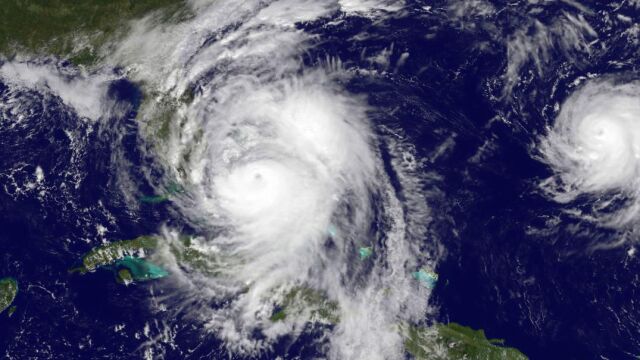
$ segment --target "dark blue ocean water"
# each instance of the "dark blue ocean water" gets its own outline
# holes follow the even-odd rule
[[[627,255],[628,247],[594,250],[594,244],[613,242],[620,234],[568,216],[560,205],[547,199],[536,185],[552,171],[535,158],[535,144],[546,125],[553,123],[554,111],[545,106],[568,97],[572,80],[587,74],[633,74],[639,63],[638,51],[601,15],[611,7],[591,2],[592,14],[586,14],[607,46],[584,57],[572,58],[553,53],[544,73],[533,76],[514,87],[510,101],[504,97],[504,76],[508,55],[503,39],[526,20],[518,6],[495,2],[496,7],[505,9],[487,18],[452,19],[445,2],[425,3],[410,1],[404,14],[380,22],[358,17],[345,18],[343,22],[300,24],[299,28],[319,35],[321,42],[301,60],[311,68],[328,57],[337,57],[357,75],[343,86],[355,94],[366,94],[374,111],[369,115],[376,126],[402,127],[419,156],[429,159],[429,173],[434,174],[428,198],[433,214],[430,231],[446,250],[436,270],[441,278],[431,300],[439,309],[436,321],[453,321],[486,331],[488,338],[501,338],[533,359],[630,359],[640,353],[639,330],[640,309],[634,304],[639,294],[637,261]],[[108,239],[127,239],[154,232],[165,222],[189,230],[168,204],[141,204],[139,209],[129,209],[118,187],[123,164],[114,159],[126,159],[126,170],[142,195],[153,191],[138,169],[153,168],[153,159],[142,153],[135,116],[142,95],[135,85],[124,80],[113,83],[109,96],[130,107],[126,116],[99,123],[86,122],[56,98],[33,92],[14,93],[0,83],[0,100],[17,99],[29,109],[27,118],[10,126],[7,112],[0,114],[0,276],[11,275],[21,284],[14,316],[0,315],[0,355],[16,358],[119,359],[142,356],[144,342],[169,332],[171,340],[161,346],[166,358],[228,358],[218,342],[202,332],[187,319],[169,319],[149,306],[149,291],[162,291],[161,281],[125,287],[116,283],[110,271],[100,271],[80,277],[68,273],[83,253],[96,246],[96,226],[110,224]],[[271,353],[262,354],[260,358],[311,358],[322,353],[312,342],[312,329],[298,339],[283,339]],[[393,44],[389,67],[369,62],[364,54],[376,54]],[[565,3],[547,7],[541,19],[550,21],[564,12],[577,12]],[[531,62],[519,71],[523,74],[538,73]],[[44,171],[45,181],[36,183],[36,165]],[[446,141],[454,141],[442,155],[434,156]],[[411,53],[402,66],[394,66],[404,52]],[[384,71],[382,76],[371,76],[363,70]],[[364,32],[370,36],[355,41],[353,36]],[[612,60],[623,62],[625,66],[612,65]]]

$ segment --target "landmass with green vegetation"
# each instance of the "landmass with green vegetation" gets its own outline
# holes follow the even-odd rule
[[[430,327],[400,326],[401,331],[405,334],[405,350],[417,360],[527,360],[528,358],[515,348],[505,347],[503,339],[487,339],[483,330],[476,330],[454,323],[447,324],[436,324]],[[334,325],[340,321],[338,304],[328,299],[326,295],[319,291],[306,287],[295,287],[286,294],[281,304],[276,309],[270,318],[272,322],[284,321],[291,316],[295,318],[306,316],[310,322],[317,321]]]
[[[30,0],[3,0],[0,9],[0,52],[7,57],[20,53],[36,55],[51,55],[69,59],[76,64],[91,64],[100,58],[99,48],[110,41],[126,34],[130,21],[156,12],[165,21],[190,17],[188,6],[185,0]]]
[[[286,294],[282,303],[278,306],[276,311],[271,316],[271,321],[283,321],[290,315],[296,317],[302,315],[308,316],[310,321],[323,322],[333,324],[339,322],[338,305],[336,302],[328,300],[325,294],[319,291],[306,287],[295,287]]]
[[[504,339],[487,339],[483,330],[474,330],[456,323],[438,324],[431,327],[420,328],[412,326],[407,329],[405,348],[415,359],[422,360],[519,360],[527,360],[528,358],[515,348],[504,347]]]
[[[90,67],[101,63],[111,53],[118,41],[126,37],[136,20],[151,17],[154,23],[176,23],[192,18],[194,14],[188,0],[3,0],[0,5],[0,59],[12,59],[20,55],[28,58],[53,56],[59,59],[68,60],[73,64]],[[145,99],[141,108],[139,120],[148,123],[147,133],[162,140],[168,138],[179,104],[193,100],[192,92],[187,90],[179,100],[153,92],[140,84],[143,89]],[[172,193],[166,193],[144,196],[139,201],[150,204],[157,204],[169,201]]]
[[[144,255],[146,251],[156,249],[158,245],[158,238],[151,236],[141,236],[131,240],[123,240],[110,243],[94,248],[82,257],[82,266],[72,269],[71,272],[78,272],[82,274],[93,271],[100,267],[114,264],[116,261],[121,260],[128,256],[131,257],[140,257]]]
[[[106,268],[110,269],[114,272],[117,282],[127,285],[134,282],[153,280],[162,278],[170,275],[165,269],[143,258],[149,253],[158,247],[158,238],[153,236],[141,236],[131,240],[123,240],[110,243],[94,248],[82,257],[82,266],[70,270],[70,272],[76,272],[82,274],[94,271],[99,268]]]
[[[176,194],[183,192],[185,190],[181,186],[175,183],[171,183],[162,194],[158,195],[149,195],[140,197],[140,202],[144,203],[153,204],[157,204],[165,202],[170,200],[170,198]]]
[[[113,270],[117,281],[124,284],[128,284],[133,282],[159,279],[170,275],[166,270],[145,258],[161,247],[160,237],[147,235],[138,237],[134,239],[111,242],[94,248],[84,255],[81,260],[81,266],[70,269],[70,272],[84,274],[102,268]],[[217,256],[208,253],[198,247],[196,241],[188,236],[182,236],[177,241],[163,243],[162,246],[169,246],[165,248],[174,256],[179,266],[186,270],[195,270],[205,275],[212,276],[219,274],[222,265]]]
[[[16,280],[10,277],[0,278],[0,313],[4,312],[7,309],[9,309],[9,316],[15,311],[15,307],[11,306],[17,294],[18,290],[18,284]]]
[[[169,250],[175,257],[178,264],[184,269],[188,271],[196,271],[207,276],[216,276],[220,274],[224,265],[218,255],[205,251],[198,245],[197,240],[187,236],[183,236],[177,241],[171,242],[169,245]]]

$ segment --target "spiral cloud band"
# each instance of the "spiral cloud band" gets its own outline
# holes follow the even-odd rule
[[[556,200],[567,203],[583,193],[600,197],[604,194],[625,198],[626,205],[614,212],[603,213],[601,218],[612,225],[622,225],[634,218],[638,211],[640,199],[640,113],[640,83],[623,83],[601,80],[587,83],[575,93],[564,103],[555,123],[541,143],[541,152],[546,162],[551,165],[557,175],[546,184]]]
[[[298,308],[288,312],[286,321],[274,321],[272,315],[297,292],[307,299],[319,299],[335,313],[319,319],[330,324],[325,330],[328,356],[335,359],[387,359],[404,357],[401,325],[425,318],[429,290],[418,285],[410,274],[427,261],[417,248],[424,239],[427,219],[423,197],[416,200],[410,192],[400,197],[391,182],[378,150],[381,142],[367,116],[369,109],[364,98],[350,94],[338,85],[353,76],[335,60],[326,61],[311,69],[302,65],[298,57],[313,45],[313,37],[296,28],[298,22],[316,20],[340,10],[343,2],[287,1],[262,2],[229,0],[206,4],[195,2],[196,18],[167,28],[148,18],[116,52],[115,58],[128,66],[131,76],[172,95],[175,107],[168,137],[156,146],[167,173],[186,190],[172,199],[175,206],[202,234],[191,241],[199,252],[211,255],[204,269],[184,271],[174,253],[166,252],[164,262],[179,281],[177,296],[199,299],[202,306],[189,314],[199,319],[234,352],[258,352],[268,349],[280,336],[298,334],[309,327],[309,309]],[[349,1],[349,8],[362,16],[380,16],[390,9],[387,1]],[[411,186],[421,183],[392,160],[388,167],[396,171],[395,178]],[[164,99],[143,109],[147,122],[152,123]],[[165,233],[168,244],[178,246],[179,231],[168,228]],[[360,248],[372,249],[373,255],[364,262],[357,253]]]

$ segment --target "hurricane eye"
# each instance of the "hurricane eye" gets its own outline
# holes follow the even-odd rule
[[[640,103],[637,99],[640,95],[640,85],[634,83],[624,84],[615,84],[602,80],[588,83],[578,90],[565,101],[552,129],[541,142],[541,151],[547,161],[556,172],[557,182],[561,187],[548,189],[555,198],[564,201],[572,200],[582,194],[597,196],[607,194],[624,193],[630,203],[603,218],[616,223],[629,221],[632,217],[630,212],[636,212],[640,203],[640,164],[637,150],[640,146],[640,122],[633,120],[640,117]]]

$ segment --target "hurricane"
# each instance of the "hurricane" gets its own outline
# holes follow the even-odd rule
[[[624,359],[640,352],[639,261],[640,171],[640,25],[640,1],[445,0],[441,1],[377,0],[4,0],[0,18],[0,249],[0,349],[4,359],[320,359],[339,360]]]
[[[640,85],[636,82],[622,82],[621,80],[601,79],[588,82],[574,92],[563,104],[553,126],[549,128],[548,133],[541,142],[540,150],[544,159],[554,169],[555,175],[545,182],[545,186],[556,200],[563,203],[571,202],[582,195],[602,199],[597,220],[612,226],[624,226],[636,217],[640,206],[639,178],[640,170],[640,103],[638,99],[640,95]]]
[[[197,248],[200,263],[186,265],[184,252],[171,251],[184,246],[180,229],[164,226],[165,251],[157,255],[176,277],[170,297],[190,304],[187,316],[198,319],[212,336],[219,337],[231,353],[257,354],[268,350],[282,336],[297,336],[311,328],[320,332],[329,358],[389,359],[403,357],[406,324],[420,322],[428,310],[429,289],[420,285],[410,274],[434,261],[418,247],[429,217],[416,219],[427,212],[411,194],[400,196],[388,173],[408,183],[420,183],[415,174],[398,166],[385,166],[380,149],[389,144],[368,117],[373,110],[364,96],[350,93],[345,87],[354,72],[344,69],[338,58],[307,59],[304,55],[316,44],[313,36],[298,29],[296,24],[318,20],[338,11],[355,12],[361,16],[384,17],[401,6],[384,2],[341,3],[309,1],[247,2],[221,1],[208,5],[193,3],[197,16],[187,22],[167,26],[157,24],[152,16],[140,24],[114,53],[130,77],[154,86],[170,96],[159,96],[141,107],[149,129],[154,129],[158,113],[169,117],[162,140],[151,130],[147,139],[164,175],[162,183],[150,176],[149,181],[159,188],[173,182],[183,189],[172,198],[176,211],[198,231],[189,238],[190,248]]]

